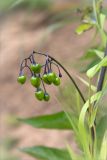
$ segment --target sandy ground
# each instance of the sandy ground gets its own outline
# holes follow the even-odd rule
[[[52,97],[49,103],[45,103],[37,102],[34,97],[34,90],[28,82],[23,87],[18,84],[16,80],[18,75],[19,69],[20,60],[31,53],[33,49],[43,52],[49,53],[55,57],[66,66],[71,73],[76,69],[71,69],[71,65],[76,61],[78,57],[83,54],[83,50],[93,36],[92,32],[90,31],[83,36],[78,37],[78,36],[74,34],[74,30],[77,25],[76,23],[72,25],[72,23],[60,29],[55,31],[54,33],[50,33],[46,26],[38,25],[44,18],[44,14],[33,13],[30,15],[27,13],[21,12],[19,13],[15,13],[6,17],[4,21],[2,21],[2,25],[0,26],[1,30],[0,47],[0,101],[1,133],[0,131],[1,138],[12,137],[20,139],[17,147],[20,147],[36,145],[42,145],[62,147],[65,146],[65,141],[66,139],[71,141],[74,148],[76,148],[74,141],[72,137],[72,134],[67,131],[61,132],[63,131],[55,131],[43,130],[35,129],[29,126],[25,125],[21,125],[18,127],[13,127],[8,126],[8,123],[5,118],[9,115],[14,115],[17,117],[28,117],[41,114],[52,113],[56,112],[61,110],[61,105],[57,98],[58,89],[51,87],[48,88],[50,92]],[[31,158],[24,154],[22,154],[15,148],[13,153],[20,157],[20,160],[34,160]]]

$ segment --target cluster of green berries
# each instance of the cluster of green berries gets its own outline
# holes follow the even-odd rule
[[[35,95],[36,98],[40,101],[45,100],[43,101],[48,101],[50,100],[50,96],[47,92],[45,86],[45,84],[51,85],[52,84],[56,85],[54,86],[59,86],[60,84],[60,78],[62,77],[61,73],[57,64],[52,63],[52,62],[47,56],[46,59],[45,65],[41,65],[41,64],[35,62],[34,55],[35,54],[31,54],[30,56],[22,61],[20,68],[20,72],[18,77],[17,80],[20,84],[25,84],[27,78],[26,77],[23,73],[23,70],[25,67],[29,69],[31,73],[30,82],[32,86],[36,88]],[[51,66],[52,64],[56,65],[58,67],[59,75],[57,76],[55,72],[52,71],[52,66]],[[30,60],[30,65],[27,64],[27,61]],[[42,84],[43,88],[42,90],[41,86]],[[23,65],[24,63],[24,67]]]

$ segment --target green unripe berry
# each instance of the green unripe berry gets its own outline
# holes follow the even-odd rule
[[[58,77],[57,76],[53,82],[54,85],[59,86],[60,84],[60,78]]]
[[[30,69],[35,73],[40,73],[41,71],[41,65],[39,64],[31,64]]]
[[[45,101],[49,101],[50,99],[50,95],[47,93],[44,94],[44,99]]]
[[[47,74],[47,78],[49,82],[53,82],[55,80],[56,76],[54,72],[51,72]]]
[[[26,81],[26,76],[22,75],[18,77],[17,80],[20,84],[24,84]]]
[[[49,82],[48,79],[48,75],[46,74],[44,74],[42,78],[45,83],[49,85],[53,83],[51,82]]]
[[[35,97],[40,101],[42,101],[44,98],[44,94],[43,90],[39,90],[35,92]]]
[[[33,72],[35,72],[35,68],[36,64],[32,64],[31,63],[30,68]]]
[[[41,82],[41,79],[38,77],[36,77],[32,76],[30,80],[31,84],[35,87],[36,87],[36,88],[40,86]]]

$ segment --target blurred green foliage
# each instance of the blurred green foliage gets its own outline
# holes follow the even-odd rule
[[[49,9],[51,5],[53,0],[15,0],[17,1],[11,0],[6,1],[8,0],[1,1],[3,0],[0,0],[0,10],[3,11],[8,10],[6,9],[21,8],[33,9],[44,10]]]
[[[4,10],[8,8],[10,7],[8,6],[11,6],[14,2],[14,0],[7,0],[9,1],[3,0],[5,1],[0,0],[0,11]]]
[[[18,142],[18,139],[16,139],[9,137],[5,137],[7,138],[0,139],[0,159],[3,160],[19,160],[19,158],[17,156],[13,155],[14,154],[10,151],[15,147],[15,149]]]
[[[6,115],[5,121],[6,125],[12,128],[17,127],[21,126],[20,125],[20,123],[17,119],[15,115],[8,115],[7,117]]]

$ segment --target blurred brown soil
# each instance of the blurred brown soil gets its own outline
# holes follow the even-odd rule
[[[79,56],[83,54],[84,45],[85,47],[94,35],[86,32],[84,36],[79,37],[73,33],[77,25],[76,23],[72,23],[62,28],[57,30],[52,33],[47,29],[47,26],[41,23],[44,19],[46,15],[39,13],[27,13],[22,11],[19,13],[15,13],[7,16],[2,22],[1,28],[0,49],[1,47],[0,56],[0,101],[1,133],[0,131],[1,138],[8,137],[12,137],[20,139],[17,147],[20,147],[36,145],[42,145],[62,147],[65,146],[65,141],[71,139],[72,145],[76,149],[75,144],[73,139],[72,134],[67,131],[61,132],[63,131],[52,131],[40,129],[35,129],[29,126],[25,125],[21,125],[18,127],[12,127],[8,126],[8,121],[7,119],[8,115],[14,115],[18,117],[28,117],[36,115],[50,113],[54,113],[61,110],[61,105],[57,98],[58,89],[54,87],[47,87],[51,94],[51,99],[49,103],[42,103],[35,100],[34,95],[34,89],[28,83],[22,87],[17,82],[17,76],[18,76],[20,60],[28,55],[35,49],[35,50],[48,53],[57,58],[61,63],[67,67],[69,71],[74,72],[75,69],[70,67],[75,62]],[[22,154],[15,148],[13,153],[21,157],[20,160],[32,160],[32,158]]]

